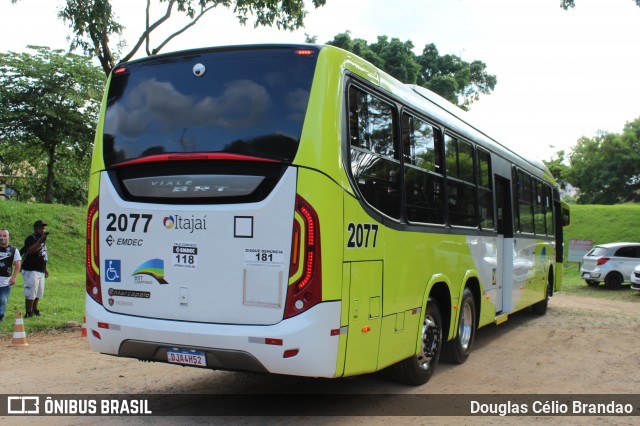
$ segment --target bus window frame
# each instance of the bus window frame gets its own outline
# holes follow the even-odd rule
[[[477,148],[476,144],[469,139],[446,127],[443,133],[443,150],[445,183],[445,194],[446,198],[445,203],[447,210],[447,224],[452,228],[471,229],[480,230],[479,204],[478,195],[478,168],[476,156],[476,152]],[[475,225],[473,226],[454,224],[451,221],[451,210],[449,204],[449,182],[462,185],[473,186],[472,192],[474,196],[474,211]],[[456,165],[459,170],[459,157],[460,159],[458,144],[461,142],[470,146],[472,150],[471,155],[473,165],[472,182],[468,181],[459,177],[449,176],[447,164],[447,136],[456,140]]]
[[[399,103],[381,90],[377,90],[350,73],[345,73],[344,88],[344,100],[345,105],[342,114],[345,118],[344,141],[342,144],[343,154],[343,163],[351,186],[361,203],[372,217],[380,223],[390,220],[399,224],[403,223],[405,219],[404,203],[402,202],[404,195],[403,187],[404,183],[403,173],[404,167],[402,159],[402,148],[400,138]],[[373,96],[386,103],[391,107],[392,113],[393,139],[395,150],[396,158],[389,157],[359,146],[353,146],[351,143],[351,98],[350,93],[352,87],[368,95]],[[373,205],[365,196],[361,191],[355,176],[353,175],[351,150],[352,146],[358,150],[388,161],[392,161],[398,163],[400,174],[398,188],[400,192],[400,206],[398,218],[389,215]]]

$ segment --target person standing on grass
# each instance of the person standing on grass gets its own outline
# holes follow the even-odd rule
[[[21,259],[20,251],[13,246],[9,245],[9,231],[5,228],[0,228],[0,324],[4,317],[6,307],[10,294],[12,286],[14,286],[16,282],[16,276],[20,269]]]
[[[25,304],[26,312],[25,317],[40,316],[40,313],[38,304],[44,293],[45,281],[49,274],[47,267],[48,254],[46,244],[48,234],[46,231],[47,224],[39,220],[34,223],[34,233],[26,238],[22,251],[24,255],[24,259],[22,263],[22,269],[24,281],[24,286]]]

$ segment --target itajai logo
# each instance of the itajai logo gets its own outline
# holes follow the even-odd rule
[[[158,283],[163,284],[169,284],[164,278],[164,261],[161,259],[152,259],[145,262],[138,267],[132,274],[132,276],[146,275],[154,278]],[[137,283],[139,280],[136,280]]]
[[[163,220],[163,224],[166,229],[171,229],[189,231],[189,233],[193,233],[194,231],[207,230],[206,215],[202,217],[196,217],[194,214],[189,217],[176,214],[166,216]]]
[[[175,222],[174,217],[170,215],[170,216],[165,217],[163,221],[163,226],[164,224],[165,228],[170,229],[174,228],[175,224]]]

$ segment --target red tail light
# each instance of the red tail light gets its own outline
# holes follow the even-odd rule
[[[293,229],[292,248],[289,279],[296,279],[288,287],[284,318],[288,318],[300,314],[318,303],[322,300],[321,268],[320,263],[320,233],[318,216],[314,209],[301,196],[296,196],[295,211]]]
[[[598,266],[603,265],[609,261],[611,259],[607,257],[603,257],[598,259],[597,264]]]
[[[97,196],[89,206],[87,215],[86,236],[86,290],[90,297],[94,299],[98,303],[102,304],[100,281],[99,252],[99,221],[98,213],[99,199]]]

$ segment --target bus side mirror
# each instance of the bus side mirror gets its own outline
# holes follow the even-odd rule
[[[568,205],[563,204],[561,210],[561,214],[562,226],[566,226],[570,225],[570,211]]]

